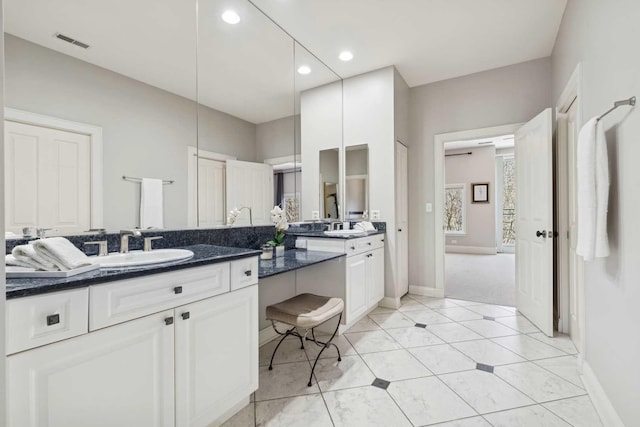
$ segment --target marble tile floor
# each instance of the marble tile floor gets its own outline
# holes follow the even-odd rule
[[[334,347],[325,350],[315,370],[312,388],[306,385],[318,349],[310,342],[303,351],[296,338],[287,339],[277,352],[272,372],[267,369],[275,341],[260,348],[260,387],[246,407],[225,423],[223,427],[292,426],[312,427],[317,426],[373,427],[418,426],[463,427],[534,426],[597,427],[602,425],[579,375],[575,348],[568,336],[546,337],[526,319],[511,308],[467,301],[408,295],[402,299],[403,306],[398,310],[378,308],[336,340],[342,353],[342,361],[338,363]]]

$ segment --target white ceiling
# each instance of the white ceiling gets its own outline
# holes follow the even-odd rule
[[[464,149],[477,148],[488,146],[495,146],[496,149],[509,148],[514,147],[514,137],[513,133],[508,135],[503,135],[490,138],[477,139],[471,140],[455,141],[444,143],[445,151]]]
[[[308,49],[312,51],[343,78],[391,65],[395,65],[411,87],[549,56],[552,50],[567,0],[251,0]],[[351,50],[355,56],[351,62],[342,62],[336,57],[344,49]]]
[[[179,95],[254,123],[260,123],[292,115],[294,111],[293,96],[303,90],[336,80],[337,76],[258,11],[247,0],[198,0],[199,18],[196,19],[196,0],[120,0],[98,1],[74,0],[4,0],[5,31],[11,34]],[[257,5],[343,78],[390,65],[396,65],[411,87],[417,85],[547,56],[551,53],[566,0],[252,0]],[[220,15],[225,9],[235,9],[242,18],[235,27],[222,22]],[[92,45],[87,51],[55,38],[56,31]],[[349,63],[340,62],[336,57],[342,49],[351,49],[356,57]],[[294,71],[302,64],[311,66],[312,73],[303,77]]]

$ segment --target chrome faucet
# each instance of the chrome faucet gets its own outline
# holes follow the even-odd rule
[[[331,221],[329,225],[330,230],[337,230],[342,228],[342,221]]]
[[[120,230],[120,253],[129,253],[129,237],[141,237],[142,235],[140,230],[136,229],[130,230]]]

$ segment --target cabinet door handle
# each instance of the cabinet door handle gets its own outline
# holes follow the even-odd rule
[[[182,319],[185,320],[189,319],[190,317],[190,312],[185,312],[181,314]]]
[[[47,315],[46,320],[47,326],[55,325],[56,324],[60,323],[60,318],[59,314],[57,314]]]
[[[164,319],[165,323],[165,325],[170,325],[174,323],[174,319],[173,317],[169,317]]]
[[[178,286],[174,288],[174,293],[176,294],[180,294],[184,291],[183,290],[182,286]]]
[[[244,275],[248,277],[252,275],[252,271],[251,270],[247,270],[243,273],[246,274]]]

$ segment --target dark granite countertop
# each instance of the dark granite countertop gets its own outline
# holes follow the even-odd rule
[[[65,278],[34,278],[6,279],[6,298],[9,299],[83,287],[97,284],[143,276],[228,261],[259,255],[261,251],[248,249],[199,244],[198,245],[184,246],[180,248],[194,251],[194,256],[187,260],[153,265],[142,267],[130,267],[125,269],[109,270],[97,270]]]
[[[374,235],[384,234],[386,232],[377,230],[376,231],[368,232],[362,234],[346,235],[330,235],[324,234],[324,231],[298,231],[288,232],[287,234],[294,236],[301,237],[320,238],[339,239],[348,240],[366,237]]]
[[[311,265],[346,256],[345,254],[319,251],[294,250],[286,250],[283,257],[275,257],[270,260],[259,260],[259,278],[263,278],[299,269]]]

